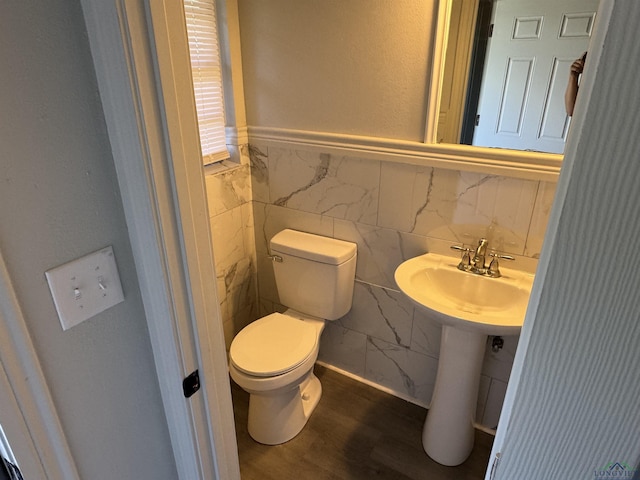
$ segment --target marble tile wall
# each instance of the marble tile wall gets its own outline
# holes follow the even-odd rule
[[[528,269],[535,267],[555,189],[554,184],[473,173],[298,150],[252,145],[250,149],[255,249],[255,257],[251,257],[257,267],[260,315],[282,310],[275,287],[271,262],[266,258],[270,238],[283,228],[290,228],[355,242],[359,246],[353,307],[343,318],[327,324],[321,340],[320,360],[372,382],[425,406],[429,404],[434,385],[439,351],[440,327],[411,304],[399,291],[393,279],[395,268],[404,260],[429,251],[450,254],[451,243],[472,243],[485,236],[494,247],[517,257],[517,262]],[[476,421],[492,429],[497,423],[518,339],[506,336],[504,349],[495,354],[488,348],[483,367]],[[224,273],[241,253],[229,250]],[[235,226],[228,229],[238,228],[241,221],[229,219]]]
[[[205,178],[210,219],[210,225],[217,279],[217,289],[226,342],[228,348],[235,334],[246,325],[258,318],[257,273],[253,209],[251,201],[251,180],[248,151],[248,146],[244,146],[240,151],[241,164],[230,164],[219,173],[206,173]]]

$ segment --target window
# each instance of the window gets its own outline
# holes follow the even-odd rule
[[[184,0],[184,6],[189,43],[193,82],[202,152],[203,163],[206,165],[229,158],[229,153],[226,147],[222,76],[215,10],[215,0]]]

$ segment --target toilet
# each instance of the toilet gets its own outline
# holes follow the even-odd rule
[[[274,313],[261,318],[250,324],[238,333],[232,342],[229,353],[229,367],[231,378],[249,394],[248,431],[252,438],[262,444],[275,445],[287,442],[301,431],[320,400],[322,388],[319,380],[312,371],[318,355],[320,337],[326,321],[335,320],[345,315],[351,308],[355,275],[357,247],[354,243],[287,229],[275,234],[270,243],[271,256],[280,303],[289,308],[283,313]]]

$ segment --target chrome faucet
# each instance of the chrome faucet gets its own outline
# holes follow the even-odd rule
[[[481,238],[478,242],[475,252],[471,260],[471,271],[474,273],[482,274],[486,273],[487,269],[485,262],[487,248],[488,242],[485,238]]]
[[[516,259],[509,255],[505,255],[491,252],[487,255],[493,257],[489,265],[486,265],[486,259],[488,247],[488,242],[486,238],[481,238],[478,242],[477,247],[473,250],[463,245],[452,245],[451,249],[462,251],[462,258],[457,268],[463,271],[481,275],[485,275],[490,277],[497,278],[501,276],[499,268],[499,259],[514,260]]]

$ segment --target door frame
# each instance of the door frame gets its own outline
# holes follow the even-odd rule
[[[79,476],[37,356],[4,259],[0,250],[0,373],[3,396],[1,422],[5,411],[11,415],[10,424],[5,424],[5,430],[25,478],[61,479],[80,480]]]
[[[118,181],[143,300],[161,394],[180,480],[217,479],[234,480],[240,477],[225,345],[219,308],[203,171],[201,166],[196,114],[188,74],[188,47],[181,0],[81,0]],[[201,390],[187,400],[183,396],[181,380],[196,369],[200,372]]]
[[[36,446],[30,434],[5,370],[1,361],[0,364],[0,392],[2,392],[2,401],[0,401],[0,425],[2,429],[0,433],[0,451],[2,455],[0,462],[0,477],[4,478],[5,468],[3,464],[5,460],[17,466],[24,478],[48,478],[37,451]],[[16,452],[20,462],[15,458]]]

